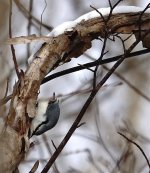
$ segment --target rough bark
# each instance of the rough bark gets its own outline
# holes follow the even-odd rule
[[[91,41],[100,37],[104,37],[105,33],[106,27],[102,18],[98,17],[84,22],[84,20],[75,27],[70,31],[64,33],[52,39],[50,43],[44,43],[36,54],[35,58],[28,69],[25,72],[21,71],[20,74],[20,79],[14,86],[13,96],[11,100],[9,113],[6,122],[1,121],[2,126],[0,128],[1,133],[0,148],[0,152],[2,153],[3,161],[0,162],[0,168],[6,173],[12,173],[18,166],[20,162],[24,157],[25,153],[28,152],[29,140],[27,136],[30,125],[30,117],[35,117],[35,107],[41,82],[47,74],[49,72],[56,68],[60,65],[66,62],[71,60],[71,58],[79,57],[81,55],[88,49],[91,47]],[[141,13],[130,13],[128,14],[118,14],[112,15],[110,19],[107,23],[107,29],[110,35],[116,33],[129,34],[136,33],[136,37],[139,29],[139,28],[144,32],[150,29],[150,14],[143,14],[140,23],[140,28],[139,25],[139,17]],[[150,46],[148,41],[149,33],[144,40],[144,46],[149,48]]]

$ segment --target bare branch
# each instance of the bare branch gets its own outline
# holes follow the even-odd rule
[[[29,3],[29,11],[28,24],[27,28],[28,36],[30,35],[31,31],[31,21],[32,17],[31,16],[33,4],[33,0],[30,0]],[[31,56],[30,55],[30,46],[28,43],[27,48],[27,57]],[[27,62],[28,57],[26,60],[26,65],[28,65],[28,60]]]
[[[135,142],[128,138],[123,134],[119,132],[117,133],[119,134],[127,140],[133,144],[140,150],[144,157],[146,161],[149,168],[149,173],[150,173],[150,164],[148,159],[145,153],[141,147]]]
[[[98,63],[96,59],[94,62],[87,63],[82,65],[83,66],[78,66],[67,69],[53,74],[48,76],[44,78],[41,84],[45,84],[45,83],[58,77],[64,76],[64,75],[72,73],[78,71],[88,68],[96,66],[96,65],[101,65],[113,62],[119,60],[123,55],[124,54],[120,55],[106,59],[103,60],[99,62],[99,64]],[[150,49],[143,49],[145,50],[136,51],[129,54],[126,58],[130,58],[136,56],[142,55],[145,54],[150,53]],[[90,55],[86,54],[84,54],[88,57]]]
[[[39,160],[37,160],[34,164],[32,168],[29,173],[35,173],[38,168],[39,164]]]
[[[15,68],[17,76],[18,76],[18,79],[20,79],[20,74],[17,62],[15,52],[14,46],[12,44],[11,47],[12,55],[13,59]],[[10,6],[9,19],[9,37],[12,38],[11,26],[11,22],[12,10],[12,0],[10,0]]]
[[[44,43],[40,49],[36,53],[33,57],[34,59],[27,70],[25,72],[21,71],[20,78],[19,77],[19,71],[17,66],[17,62],[14,61],[16,71],[18,74],[19,81],[15,83],[14,87],[8,115],[6,125],[4,136],[13,136],[12,139],[7,140],[7,145],[12,142],[14,147],[9,148],[9,153],[11,153],[13,157],[13,167],[11,164],[10,168],[11,172],[15,170],[25,154],[28,150],[26,146],[29,146],[28,131],[31,123],[31,119],[35,117],[36,113],[36,104],[39,92],[38,92],[41,84],[45,76],[54,69],[60,65],[65,63],[69,61],[74,57],[78,57],[83,54],[86,50],[90,48],[92,40],[99,38],[99,37],[104,38],[104,43],[102,52],[100,58],[98,59],[99,63],[96,64],[94,77],[95,83],[90,95],[84,105],[68,132],[60,144],[56,149],[54,153],[46,165],[42,172],[43,173],[47,172],[63,149],[74,132],[78,127],[88,107],[98,92],[109,78],[120,65],[130,54],[137,45],[141,40],[137,39],[119,58],[117,61],[102,79],[101,81],[97,82],[96,79],[96,73],[98,66],[102,61],[102,58],[106,52],[105,48],[106,44],[106,39],[111,35],[118,33],[129,34],[133,33],[133,29],[138,31],[139,27],[138,24],[140,12],[135,13],[119,14],[111,14],[109,20],[107,19],[108,15],[104,17],[107,22],[107,29],[104,21],[100,16],[98,17],[87,20],[83,20],[76,25],[70,30],[65,31],[61,34],[55,35],[51,39],[49,43]],[[145,38],[149,32],[150,21],[150,17],[149,13],[143,13],[142,15],[140,28],[143,33],[142,37]],[[11,158],[6,157],[8,162],[12,161]],[[5,149],[2,156],[5,156],[5,151],[7,154],[7,149]],[[5,144],[0,141],[0,146]],[[83,69],[84,67],[79,66]],[[150,45],[146,45],[147,47]],[[11,31],[10,34],[11,37]]]
[[[43,19],[43,15],[46,9],[47,5],[47,4],[46,0],[44,0],[45,4],[45,6],[42,12],[41,17],[40,32],[40,36],[41,34],[42,27]]]
[[[44,168],[41,173],[45,173],[48,172],[51,167],[60,153],[63,149],[74,132],[78,126],[86,111],[89,106],[93,100],[97,93],[101,88],[103,85],[107,80],[119,66],[124,60],[127,55],[132,51],[139,42],[141,40],[136,40],[129,48],[125,53],[113,66],[97,85],[92,91],[90,95],[86,101],[80,112],[74,122],[66,135],[60,144],[57,148],[57,149],[49,160]]]
[[[41,21],[40,21],[35,17],[29,13],[29,12],[23,5],[19,0],[14,0],[15,3],[19,10],[23,13],[26,18],[30,18],[29,17],[30,14],[32,18],[32,21],[31,21],[34,26],[34,22],[35,22],[39,25],[41,25]],[[46,28],[46,29],[50,31],[54,28],[53,27],[46,24],[42,23],[42,26]]]
[[[6,44],[14,44],[12,45],[21,44],[25,44],[34,42],[38,42],[42,41],[43,42],[47,42],[47,43],[51,41],[53,39],[47,36],[41,36],[39,37],[34,34],[33,35],[23,36],[11,38],[6,41]]]
[[[119,73],[115,72],[114,74],[122,80],[132,89],[139,95],[143,97],[143,98],[149,102],[150,102],[150,98],[140,90],[136,87],[130,82],[121,75]],[[109,68],[107,68],[107,67],[103,65],[103,68],[107,70],[109,70]]]

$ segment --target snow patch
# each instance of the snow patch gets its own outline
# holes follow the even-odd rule
[[[57,37],[57,36],[62,34],[67,31],[72,31],[75,26],[79,23],[84,20],[85,21],[86,21],[93,18],[100,17],[100,14],[95,10],[92,11],[83,15],[76,19],[77,20],[65,22],[59,25],[52,30],[47,36],[52,37]],[[117,14],[133,12],[139,12],[144,10],[144,8],[142,8],[134,6],[118,6],[113,10],[113,14]],[[98,11],[104,16],[105,16],[109,15],[110,11],[110,7],[106,8],[99,8]],[[33,53],[29,58],[28,61],[29,65],[32,62],[36,55],[36,54]],[[41,44],[40,43],[37,49],[36,47],[36,51],[40,49]],[[150,9],[149,9],[144,13],[150,13]]]
[[[95,10],[92,11],[81,16],[75,20],[73,21],[64,22],[64,23],[58,26],[51,31],[48,35],[49,36],[55,37],[59,35],[64,33],[65,31],[69,31],[73,30],[74,27],[83,20],[86,21],[93,18],[100,17],[100,14]],[[134,6],[118,6],[113,10],[113,14],[121,13],[138,12],[142,11],[145,9],[143,8],[142,8]],[[98,11],[104,16],[105,16],[109,15],[110,11],[110,7],[106,8],[99,8]],[[150,13],[150,9],[149,9],[145,11],[147,12],[145,13]]]
[[[52,37],[60,35],[61,34],[65,31],[71,31],[73,27],[75,27],[76,24],[78,24],[74,21],[67,21],[69,22],[65,22],[53,29],[47,36],[54,36]]]

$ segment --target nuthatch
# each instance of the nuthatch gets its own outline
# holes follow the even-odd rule
[[[60,113],[60,109],[58,101],[55,99],[48,101],[42,101],[38,102],[37,107],[37,114],[33,120],[32,120],[30,129],[29,130],[29,138],[30,138],[34,135],[40,135],[54,127],[57,123],[59,118]]]

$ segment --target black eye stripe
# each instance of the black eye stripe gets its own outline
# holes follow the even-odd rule
[[[36,127],[32,134],[32,136],[36,133],[41,126],[48,123],[48,122],[47,118],[46,121],[44,121]]]

